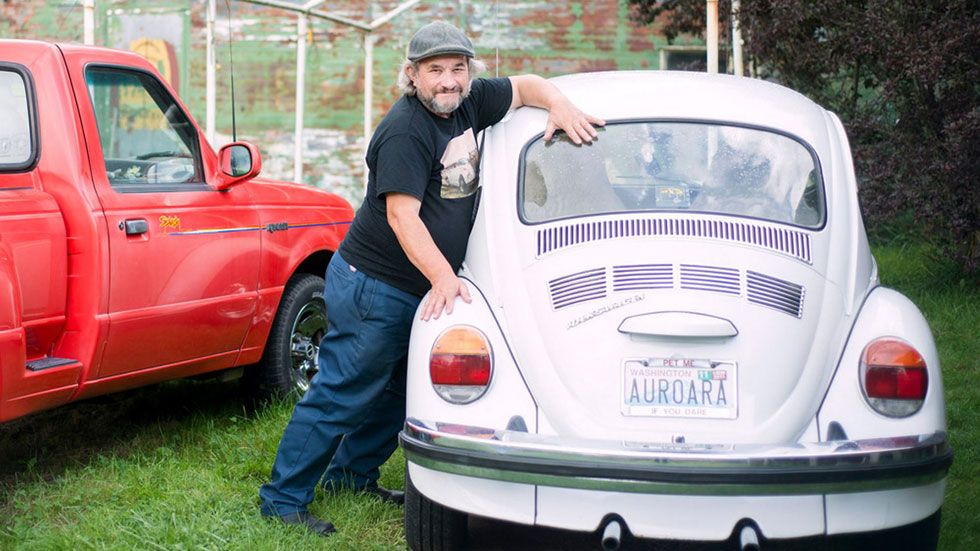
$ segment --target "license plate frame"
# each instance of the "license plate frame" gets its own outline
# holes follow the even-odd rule
[[[622,360],[620,374],[622,394],[620,398],[622,416],[635,417],[691,418],[702,419],[738,419],[738,365],[734,360],[720,360],[656,357],[629,357]]]

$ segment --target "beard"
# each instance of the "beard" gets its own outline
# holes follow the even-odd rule
[[[463,99],[467,97],[470,91],[470,84],[469,82],[461,89],[452,89],[440,88],[436,93],[448,93],[456,91],[460,94],[456,98],[439,101],[435,94],[428,95],[417,89],[417,96],[424,106],[435,114],[446,115],[456,110],[461,104]]]

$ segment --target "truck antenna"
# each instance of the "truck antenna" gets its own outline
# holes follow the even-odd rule
[[[231,91],[232,123],[233,142],[237,140],[236,115],[235,94],[233,55],[233,32],[231,12],[231,8],[229,0],[225,0],[228,16],[229,55],[230,77]]]

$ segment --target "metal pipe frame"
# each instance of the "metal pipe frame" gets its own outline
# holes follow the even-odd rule
[[[304,119],[305,89],[306,39],[310,17],[327,20],[349,26],[364,33],[365,63],[364,76],[365,85],[364,98],[364,147],[366,151],[371,135],[373,96],[373,52],[374,38],[372,32],[419,3],[421,0],[406,0],[394,9],[366,24],[340,15],[315,9],[327,0],[311,0],[302,5],[298,5],[278,0],[238,0],[248,3],[281,9],[299,14],[297,34],[297,71],[296,116],[294,144],[294,181],[300,182],[302,177],[302,162]],[[208,112],[214,111],[213,83],[209,81]],[[214,71],[214,58],[209,54],[208,63],[208,72]],[[210,31],[208,37],[208,49],[212,52],[214,37]],[[209,118],[206,132],[213,137],[213,122]],[[209,10],[215,1],[209,0]],[[366,189],[367,179],[365,175],[364,184]]]

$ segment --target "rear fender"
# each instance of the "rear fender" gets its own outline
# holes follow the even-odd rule
[[[0,240],[0,332],[5,332],[12,329],[20,329],[22,325],[21,314],[22,310],[21,299],[21,290],[12,253],[6,243]]]
[[[863,439],[929,433],[946,428],[942,378],[938,355],[931,332],[923,315],[909,299],[896,291],[882,287],[875,287],[864,302],[849,337],[832,382],[817,417],[821,436],[826,440],[830,424],[836,422],[843,428],[848,439]],[[877,337],[899,337],[909,343],[921,354],[927,365],[928,375],[928,389],[922,408],[916,413],[906,418],[891,418],[875,412],[865,399],[860,379],[860,357],[866,345]]]
[[[473,282],[464,279],[473,300],[469,305],[461,300],[455,302],[453,312],[428,321],[415,320],[412,329],[408,359],[407,416],[447,423],[471,424],[503,430],[517,416],[521,416],[529,432],[537,433],[536,405],[485,296]],[[455,325],[468,325],[481,330],[490,343],[492,358],[492,373],[489,387],[483,396],[468,404],[460,405],[447,402],[434,391],[429,372],[429,357],[433,344],[442,332]]]
[[[15,373],[23,370],[26,361],[25,350],[25,339],[21,317],[20,289],[15,268],[13,262],[13,258],[8,246],[0,240],[0,419],[6,419],[4,404],[8,398],[5,393],[9,391],[8,373]]]
[[[537,407],[484,294],[473,282],[464,278],[473,301],[469,304],[457,299],[452,312],[428,321],[414,320],[410,342],[406,394],[407,416],[445,424],[476,425],[490,428],[501,429],[519,426],[519,417],[531,433],[538,432]],[[434,390],[429,373],[429,357],[433,344],[442,332],[455,325],[469,325],[483,332],[491,346],[492,372],[489,388],[480,398],[466,405],[452,404],[441,398]],[[493,482],[470,478],[461,481],[414,464],[408,464],[413,484],[423,495],[443,505],[479,515],[487,515],[525,523],[532,522],[534,498],[533,486]],[[500,508],[500,503],[507,503],[506,511]]]

